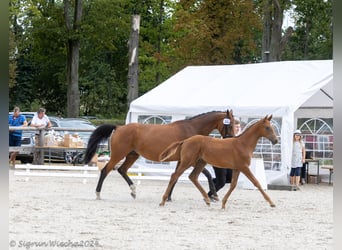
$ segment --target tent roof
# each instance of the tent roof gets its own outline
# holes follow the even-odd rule
[[[194,115],[208,111],[217,110],[233,109],[238,116],[263,116],[270,113],[276,116],[282,116],[295,111],[303,104],[316,94],[328,98],[323,92],[319,93],[320,89],[328,84],[332,86],[333,74],[333,60],[316,60],[314,61],[287,61],[237,65],[207,66],[188,66],[153,89],[135,100],[131,103],[129,112],[136,113],[161,114],[171,114]]]

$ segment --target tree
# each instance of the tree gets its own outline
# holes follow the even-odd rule
[[[262,12],[263,24],[262,49],[262,61],[281,61],[281,55],[293,31],[293,27],[290,27],[286,30],[284,36],[283,34],[282,25],[283,27],[284,11],[290,7],[291,1],[289,0],[262,0],[260,4]]]
[[[130,38],[128,43],[129,49],[129,59],[128,80],[128,94],[127,99],[128,105],[135,99],[138,97],[138,86],[139,88],[138,81],[138,67],[139,43],[140,18],[140,16],[138,15],[133,15],[131,21],[131,33]]]
[[[332,1],[330,0],[325,1],[309,0],[294,0],[293,3],[295,6],[292,18],[294,19],[295,25],[293,36],[290,38],[289,43],[284,53],[283,58],[289,60],[305,60],[332,59],[333,56],[332,51],[332,38],[333,34],[332,29]]]
[[[183,67],[187,65],[220,64],[248,63],[254,61],[258,51],[256,40],[256,36],[261,29],[261,23],[257,14],[254,10],[253,1],[235,1],[213,0],[207,0],[205,1],[180,1],[174,15],[175,31],[175,35],[173,44],[175,52],[176,65]]]
[[[74,6],[72,9],[70,0],[64,0],[64,13],[66,26],[68,34],[67,45],[67,71],[66,80],[68,88],[67,95],[67,113],[68,117],[78,117],[79,115],[80,97],[78,84],[79,74],[78,70],[79,68],[79,57],[80,43],[80,39],[79,35],[81,27],[82,9],[82,0],[74,0]]]

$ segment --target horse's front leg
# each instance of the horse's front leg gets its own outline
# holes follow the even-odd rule
[[[132,166],[135,161],[139,158],[139,153],[138,155],[135,151],[131,151],[126,157],[124,162],[123,163],[119,168],[118,171],[120,174],[125,180],[129,186],[131,190],[131,195],[135,200],[136,196],[136,187],[133,182],[127,174],[128,169]]]
[[[258,188],[258,189],[262,194],[265,200],[269,203],[271,207],[275,207],[275,205],[271,199],[262,188],[261,184],[259,182],[255,177],[249,168],[247,168],[243,170],[243,172],[246,176],[254,185],[254,186]]]
[[[233,190],[236,188],[238,179],[240,172],[239,170],[233,169],[232,174],[232,178],[229,190],[227,192],[223,198],[222,201],[222,209],[225,209],[225,206],[228,199]]]
[[[201,193],[204,199],[205,203],[209,206],[210,206],[210,199],[207,193],[204,189],[200,184],[198,180],[198,177],[201,172],[202,172],[205,165],[205,163],[204,161],[204,165],[200,163],[194,167],[193,171],[190,173],[189,178]]]

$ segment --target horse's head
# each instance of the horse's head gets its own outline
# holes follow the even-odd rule
[[[277,143],[278,143],[278,139],[274,131],[274,129],[270,122],[272,118],[272,115],[268,116],[266,116],[262,119],[263,123],[263,127],[262,125],[263,130],[262,135],[271,141],[273,145]]]
[[[234,130],[235,121],[233,113],[232,109],[231,111],[227,110],[225,116],[222,121],[218,125],[218,129],[220,133],[223,138],[231,137],[235,135]]]

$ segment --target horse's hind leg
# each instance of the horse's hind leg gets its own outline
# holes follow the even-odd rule
[[[215,186],[210,172],[206,169],[204,167],[206,164],[207,163],[203,160],[201,159],[196,162],[195,168],[203,168],[202,173],[207,177],[210,190],[213,194],[213,198],[218,200],[218,196],[217,195]],[[176,184],[176,182],[172,187],[168,197],[167,201],[171,201],[173,199],[171,198],[173,190]]]
[[[262,188],[261,184],[259,182],[255,177],[249,168],[245,168],[243,172],[249,180],[253,183],[255,187],[257,187],[262,194],[265,200],[269,203],[271,207],[275,207],[275,205],[268,195],[266,193]]]
[[[165,192],[162,198],[162,200],[160,204],[158,205],[163,206],[164,206],[166,201],[169,196],[170,193],[172,189],[176,183],[180,175],[181,176],[183,174],[186,168],[182,167],[183,168],[180,168],[181,164],[180,161],[178,161],[177,166],[174,173],[171,176],[169,183]]]
[[[131,195],[135,200],[136,196],[136,188],[133,182],[127,174],[128,169],[132,166],[135,161],[139,158],[139,153],[138,155],[135,151],[131,151],[126,157],[124,162],[123,163],[119,168],[118,171],[120,174],[125,180],[129,186],[131,190]]]
[[[171,198],[173,190],[177,182],[178,181],[176,181],[171,188],[171,189],[168,196],[167,201],[172,201],[172,196]]]
[[[229,190],[228,191],[225,195],[222,200],[222,209],[225,209],[225,206],[228,199],[233,190],[236,188],[238,179],[240,172],[239,170],[233,169],[232,178]]]
[[[208,206],[210,206],[210,201],[209,197],[207,193],[204,189],[200,184],[198,180],[198,177],[200,173],[201,173],[204,167],[203,163],[198,165],[201,167],[195,167],[191,173],[190,172],[189,178],[201,193],[204,198],[205,201]],[[197,166],[197,164],[195,165]]]
[[[213,181],[212,175],[211,175],[210,171],[205,168],[203,168],[202,172],[207,178],[210,192],[211,196],[211,198],[217,201],[219,201],[218,194],[217,196],[217,191],[215,185]],[[206,165],[206,162],[205,163]]]
[[[96,189],[96,199],[101,199],[100,196],[100,194],[104,180],[108,174],[108,173],[113,169],[109,167],[109,161],[101,171],[100,175]]]

